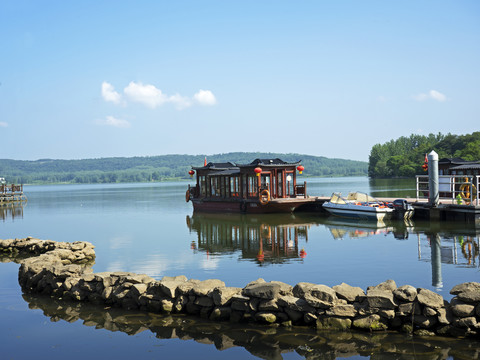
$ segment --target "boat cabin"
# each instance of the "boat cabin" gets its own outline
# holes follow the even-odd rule
[[[292,163],[285,162],[277,158],[278,159],[256,159],[251,164],[237,165],[230,162],[224,163],[209,163],[203,167],[192,167],[196,171],[197,183],[195,187],[195,197],[203,198],[246,199],[259,197],[261,192],[265,190],[269,193],[271,199],[295,197],[299,195],[305,195],[305,185],[297,186],[296,181],[296,169],[300,162]]]
[[[266,206],[269,202],[277,202],[281,200],[294,199],[298,197],[306,198],[306,183],[297,186],[297,169],[300,173],[304,168],[300,165],[300,161],[293,163],[289,163],[277,158],[275,159],[257,159],[248,164],[234,164],[230,162],[222,163],[209,163],[202,167],[192,167],[190,174],[196,174],[196,185],[188,190],[186,196],[187,201],[192,200],[194,208],[198,209],[200,203],[217,202],[217,209],[221,210],[218,203],[240,203],[244,205],[242,211],[249,205],[256,207],[253,203]],[[228,205],[222,208],[228,209]]]

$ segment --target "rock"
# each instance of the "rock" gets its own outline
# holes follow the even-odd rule
[[[176,288],[177,290],[176,295],[189,295],[191,292],[194,286],[200,282],[200,280],[193,279],[187,280],[189,281],[179,283]]]
[[[320,285],[308,283],[299,283],[294,287],[293,292],[296,297],[302,298],[306,300],[308,304],[316,308],[326,309],[336,304],[337,299],[336,292],[331,288],[325,285]]]
[[[263,299],[275,299],[280,296],[280,292],[281,286],[277,283],[257,283],[252,285],[247,285],[242,291],[242,295],[247,296],[253,297],[257,297]]]
[[[214,302],[216,306],[224,306],[230,303],[233,296],[241,293],[242,289],[237,287],[219,287],[221,288],[216,288],[212,291],[211,295]]]
[[[367,288],[367,292],[371,290],[377,290],[392,291],[392,292],[397,288],[396,284],[394,280],[386,280],[386,281],[379,284],[375,286],[371,286]]]
[[[469,290],[461,292],[456,296],[459,298],[459,299],[467,303],[472,303],[477,304],[475,303],[480,303],[480,290]]]
[[[335,291],[338,298],[347,300],[349,302],[359,301],[359,299],[363,296],[365,296],[365,292],[359,287],[353,287],[345,283],[341,283],[343,284],[332,286],[333,290]]]
[[[232,296],[231,301],[232,299],[231,306],[232,310],[243,311],[241,312],[249,311],[249,304],[250,298],[239,294]]]
[[[313,313],[308,312],[310,313],[305,313],[303,319],[306,325],[311,324],[317,321],[318,317]]]
[[[322,317],[324,318],[319,318],[316,323],[316,325],[317,329],[326,330],[346,330],[351,328],[352,324],[352,320],[348,318],[332,317]]]
[[[273,311],[279,311],[281,310],[278,304],[277,305],[277,300],[273,299],[271,300],[264,300],[260,301],[257,307],[258,309],[258,311],[266,312]]]
[[[475,317],[466,317],[464,318],[458,319],[454,321],[453,321],[452,325],[455,327],[460,328],[473,328],[477,325],[477,321]]]
[[[357,312],[354,306],[350,304],[346,304],[348,305],[336,305],[330,308],[325,311],[325,314],[329,316],[342,317],[353,317],[357,315]]]
[[[454,320],[452,312],[450,308],[442,308],[437,310],[438,314],[437,318],[439,323],[443,325],[447,325],[451,323]]]
[[[210,320],[229,320],[232,311],[230,307],[228,306],[222,306],[214,308],[210,315]]]
[[[413,321],[415,324],[422,328],[426,329],[430,328],[438,322],[436,321],[438,321],[436,317],[429,317],[422,315],[415,315]]]
[[[272,313],[262,312],[260,312],[255,314],[255,320],[256,320],[261,323],[272,324],[273,322],[274,324],[277,319],[276,315]]]
[[[451,289],[450,294],[455,295],[457,295],[463,292],[470,291],[479,291],[480,293],[480,283],[476,282],[466,282],[455,286]]]
[[[393,293],[389,290],[384,290],[372,289],[367,291],[366,299],[368,304],[371,308],[395,309],[397,305],[394,299]]]
[[[380,309],[378,312],[378,316],[379,315],[383,318],[389,320],[391,320],[395,318],[395,311],[393,310]]]
[[[380,316],[376,314],[371,315],[354,319],[352,325],[353,327],[365,330],[373,330],[371,331],[385,330],[388,328],[386,324],[382,321]]]
[[[417,298],[419,303],[425,306],[427,306],[434,309],[438,309],[444,307],[444,300],[442,296],[430,290],[426,289],[419,289],[418,292]]]
[[[163,293],[165,295],[173,299],[177,296],[177,289],[180,285],[185,283],[187,281],[177,280],[165,280],[163,279],[158,282],[156,282]]]
[[[418,329],[414,331],[414,335],[419,336],[425,337],[428,336],[435,336],[435,333],[431,331],[429,331],[425,329]]]
[[[417,289],[414,287],[409,285],[405,285],[398,288],[393,291],[394,296],[398,299],[405,302],[412,302],[416,299],[417,295]]]
[[[161,308],[163,312],[168,313],[172,312],[173,308],[174,305],[172,301],[167,299],[163,299],[161,302]]]
[[[199,296],[209,296],[210,293],[213,289],[225,287],[225,283],[223,281],[215,279],[210,279],[202,281],[201,281],[195,284],[192,288],[191,292],[196,295]]]
[[[434,316],[437,315],[437,310],[433,309],[429,307],[424,307],[423,311],[423,315],[428,316],[426,317],[430,316]]]
[[[300,312],[313,312],[316,310],[312,306],[308,304],[308,302],[304,299],[292,296],[280,296],[277,300],[278,304],[286,309],[292,310]]]
[[[304,298],[304,297],[306,293],[309,293],[311,288],[316,285],[316,284],[304,282],[299,282],[301,283],[296,284],[294,288],[293,289],[293,295],[298,298]]]
[[[284,296],[291,295],[289,296],[293,295],[293,288],[291,285],[278,281],[271,281],[271,283],[280,285],[280,292],[279,290],[280,295]]]
[[[303,319],[304,314],[303,312],[287,308],[286,310],[285,308],[285,312],[288,316],[290,320],[294,322],[298,322],[301,319]]]
[[[214,305],[213,299],[207,296],[198,296],[194,302],[194,304],[203,307],[213,307]]]
[[[130,291],[131,295],[137,298],[145,293],[147,289],[147,285],[142,283],[138,283],[140,284],[135,284],[132,286]]]
[[[475,306],[470,304],[466,304],[458,303],[451,307],[453,314],[461,318],[474,316],[475,314]]]

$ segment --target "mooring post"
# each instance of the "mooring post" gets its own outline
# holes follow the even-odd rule
[[[439,186],[438,163],[438,155],[435,151],[431,151],[428,155],[428,164],[429,186],[429,204],[434,207],[438,206],[439,198]]]

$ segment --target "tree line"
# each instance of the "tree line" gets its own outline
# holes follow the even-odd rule
[[[120,157],[74,160],[42,159],[33,161],[0,159],[0,177],[5,177],[8,183],[35,184],[74,183],[82,184],[87,183],[157,182],[162,181],[189,179],[188,172],[192,166],[198,167],[203,166],[205,159],[209,162],[231,162],[241,164],[247,164],[258,158],[279,158],[288,162],[296,162],[300,160],[305,168],[304,172],[305,176],[367,176],[368,162],[338,159],[297,154],[264,153],[254,152],[237,152],[212,155],[170,155],[135,157]]]
[[[373,178],[398,177],[410,177],[424,173],[422,166],[424,164],[425,156],[433,150],[438,153],[440,159],[458,157],[468,161],[475,161],[480,160],[480,132],[473,132],[472,134],[462,135],[455,135],[448,133],[447,135],[439,134],[419,135],[413,134],[408,137],[401,137],[395,140],[391,140],[383,144],[377,144],[372,147],[369,158],[368,169],[368,175]]]

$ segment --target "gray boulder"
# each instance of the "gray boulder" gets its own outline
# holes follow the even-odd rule
[[[373,289],[367,291],[366,300],[367,298],[368,305],[372,308],[391,309],[395,309],[397,305],[394,298],[392,291],[388,290],[383,290]]]
[[[405,302],[411,302],[415,300],[417,296],[417,289],[414,287],[409,285],[405,285],[398,288],[393,291],[394,296],[398,299]]]
[[[396,288],[397,290],[397,286],[394,280],[393,280],[390,279],[375,286],[371,286],[367,288],[367,292],[370,290],[380,290],[391,291],[393,292]]]
[[[417,298],[419,303],[425,306],[427,306],[434,309],[438,309],[444,307],[444,300],[442,296],[430,290],[426,289],[419,289],[418,292]]]
[[[344,299],[350,302],[358,301],[361,297],[365,295],[365,292],[359,287],[354,287],[349,285],[345,283],[341,283],[343,284],[332,286],[333,290],[335,290],[336,294],[339,299]]]
[[[277,283],[258,283],[254,284],[250,284],[245,287],[242,291],[242,295],[251,297],[255,297],[263,299],[276,299],[280,295],[281,285]]]

